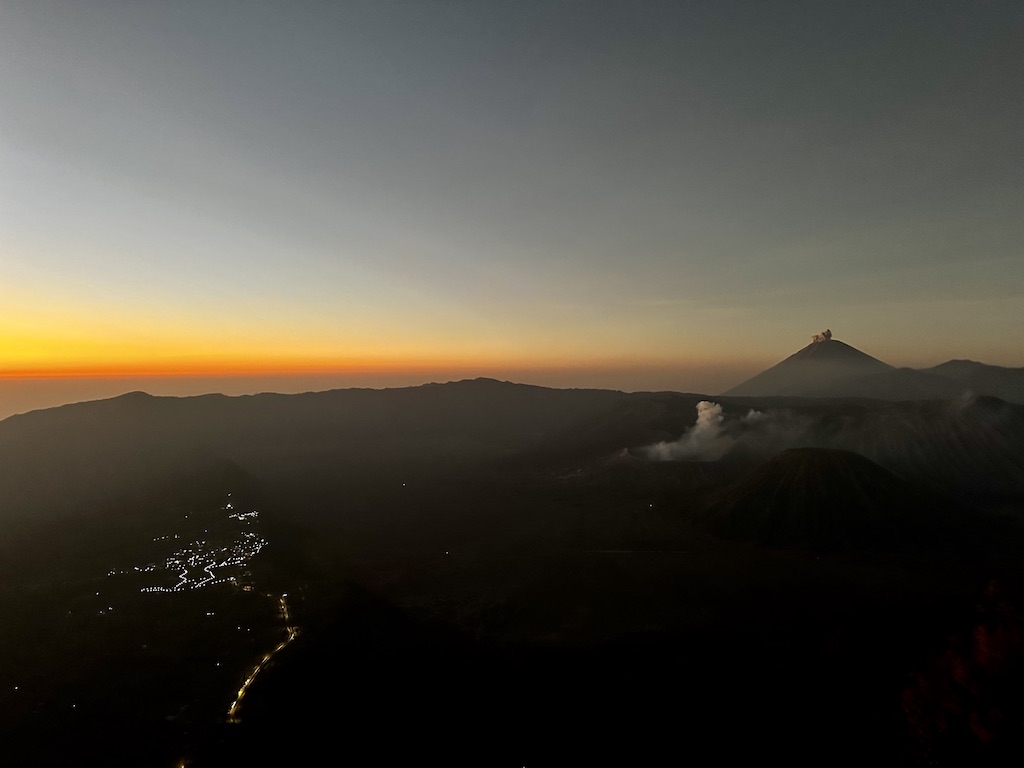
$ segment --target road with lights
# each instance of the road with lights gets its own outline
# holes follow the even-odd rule
[[[261,671],[267,666],[274,656],[290,644],[299,634],[298,627],[290,625],[290,615],[285,594],[280,596],[279,600],[281,611],[285,624],[286,636],[275,648],[263,656],[247,676],[238,691],[236,698],[229,707],[227,715],[228,721],[234,723],[239,721],[237,713],[248,690]]]

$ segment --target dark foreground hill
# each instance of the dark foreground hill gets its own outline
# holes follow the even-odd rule
[[[1019,708],[1006,693],[1019,681],[1018,611],[1024,502],[1024,408],[989,398],[913,402],[729,397],[712,404],[696,394],[556,390],[481,380],[393,390],[350,390],[290,396],[156,398],[141,394],[21,415],[0,422],[0,616],[0,713],[0,744],[10,765],[248,765],[301,761],[322,752],[355,764],[426,762],[471,765],[655,764],[667,751],[713,752],[729,762],[785,753],[790,764],[948,765],[1011,762],[1019,753]],[[226,714],[242,683],[269,653],[233,723]],[[946,537],[936,535],[936,510],[959,510]],[[288,625],[300,631],[279,653]],[[724,527],[708,532],[709,509]],[[651,451],[664,442],[681,450]]]

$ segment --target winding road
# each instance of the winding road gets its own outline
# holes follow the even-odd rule
[[[279,597],[280,606],[285,625],[286,637],[273,649],[262,657],[245,679],[227,713],[228,722],[235,723],[239,722],[238,711],[249,688],[259,674],[267,665],[275,655],[281,651],[299,635],[299,628],[290,625],[290,615],[286,598],[288,594],[284,594]]]

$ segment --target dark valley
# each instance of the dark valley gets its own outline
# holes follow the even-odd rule
[[[927,372],[900,371],[828,337],[724,395],[551,389],[481,379],[388,390],[341,390],[284,396],[158,398],[139,393],[14,416],[0,423],[0,507],[4,532],[0,565],[0,718],[6,765],[266,765],[320,755],[361,765],[424,761],[471,765],[655,764],[663,756],[699,750],[723,760],[782,758],[793,764],[1004,765],[1020,759],[1024,710],[1016,693],[1024,671],[1021,550],[1024,503],[1024,406],[1013,402],[1013,376],[958,362]]]

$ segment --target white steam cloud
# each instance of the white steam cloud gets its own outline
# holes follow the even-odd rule
[[[721,457],[733,443],[732,439],[721,432],[724,419],[721,405],[708,401],[701,401],[696,405],[697,415],[696,423],[677,440],[672,442],[660,442],[649,446],[644,450],[649,459],[664,461],[693,459],[700,460],[715,460]]]

